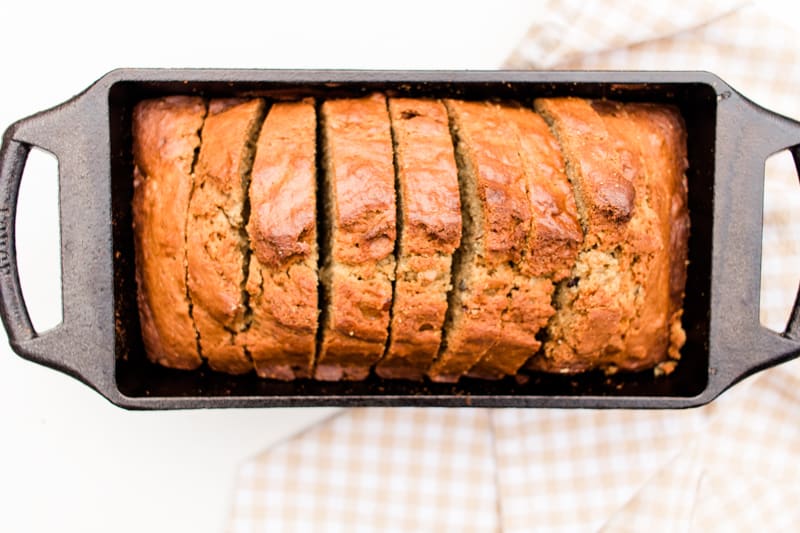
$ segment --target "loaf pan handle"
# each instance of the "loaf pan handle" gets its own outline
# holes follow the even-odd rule
[[[800,287],[799,287],[791,313],[790,317],[783,335],[788,338],[793,340],[800,341]],[[790,148],[795,164],[799,180],[800,178],[800,145],[797,145]]]
[[[5,133],[0,151],[0,313],[12,346],[18,347],[21,343],[36,338],[37,334],[32,324],[22,294],[17,265],[15,235],[16,210],[20,185],[25,165],[31,146],[13,138],[13,126]]]
[[[4,133],[0,155],[0,313],[14,351],[25,358],[71,375],[108,396],[114,386],[113,325],[106,317],[113,315],[111,274],[98,266],[112,264],[109,187],[108,93],[107,80],[103,79],[66,103],[16,122]],[[40,333],[32,325],[23,297],[19,280],[14,234],[18,194],[27,157],[33,146],[54,154],[58,161],[59,205],[61,247],[63,322],[54,328]]]
[[[711,281],[711,316],[709,338],[709,383],[704,400],[709,400],[737,382],[757,372],[800,356],[797,317],[792,318],[784,332],[775,332],[760,323],[760,289],[764,211],[765,163],[770,156],[789,148],[795,156],[800,144],[800,123],[766,109],[745,98],[720,80],[716,80],[717,89],[716,142],[714,160],[712,276]],[[793,315],[798,315],[797,303]]]

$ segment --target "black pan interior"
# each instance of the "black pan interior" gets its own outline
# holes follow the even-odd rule
[[[116,381],[120,392],[129,397],[242,396],[416,396],[508,396],[695,396],[706,388],[709,375],[709,338],[715,133],[716,117],[716,92],[712,86],[702,83],[656,83],[622,84],[583,82],[559,83],[521,82],[457,82],[391,83],[369,80],[343,83],[230,82],[117,82],[109,92],[114,267],[116,346]],[[304,380],[285,382],[259,379],[253,374],[237,377],[220,374],[204,368],[190,372],[166,369],[148,362],[143,349],[137,308],[131,211],[132,188],[131,113],[134,105],[142,99],[173,94],[189,94],[207,97],[260,96],[270,99],[294,99],[304,96],[328,97],[355,96],[372,91],[381,91],[396,95],[477,99],[509,99],[529,104],[534,97],[572,95],[591,98],[672,103],[681,109],[688,129],[689,181],[689,205],[692,225],[689,247],[689,266],[683,322],[688,337],[678,368],[670,376],[656,378],[651,371],[607,376],[597,372],[572,377],[531,372],[522,379],[507,378],[497,382],[463,379],[456,385],[385,380],[373,376],[362,383],[327,383]]]

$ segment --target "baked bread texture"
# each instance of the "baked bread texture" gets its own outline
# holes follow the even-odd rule
[[[361,380],[367,377],[372,367],[383,355],[387,339],[395,268],[394,254],[396,231],[395,180],[390,122],[385,95],[375,94],[364,98],[329,100],[322,104],[321,113],[323,184],[321,192],[326,224],[323,235],[323,263],[320,274],[325,299],[320,321],[321,337],[314,377],[321,380]]]
[[[537,335],[555,312],[551,302],[555,284],[566,277],[575,261],[583,236],[570,183],[567,178],[559,146],[543,119],[531,109],[513,105],[496,105],[497,119],[508,124],[514,129],[514,136],[507,141],[520,155],[531,216],[526,243],[501,321],[503,330],[494,345],[470,371],[470,376],[493,379],[516,374],[520,367],[540,349],[541,345]]]
[[[206,114],[206,105],[202,99],[194,97],[172,96],[140,102],[133,111],[134,190],[132,206],[135,244],[137,295],[143,341],[149,358],[164,366],[182,369],[195,369],[203,363],[198,350],[197,334],[192,316],[193,311],[186,284],[186,232],[188,203],[193,186],[192,173],[195,155],[200,143],[199,133]]]
[[[688,261],[688,243],[690,222],[687,202],[688,196],[688,185],[686,173],[688,167],[686,127],[680,113],[675,107],[663,105],[631,103],[622,105],[625,117],[635,125],[637,140],[650,176],[652,206],[662,222],[659,226],[662,242],[666,243],[659,258],[660,274],[651,297],[660,306],[647,305],[641,314],[643,325],[635,327],[628,350],[650,361],[660,361],[655,371],[669,373],[674,369],[686,337],[681,322]],[[664,343],[662,339],[663,331],[659,322],[650,318],[655,312],[660,319],[663,313],[662,300],[665,282],[668,298],[666,320],[668,342]],[[664,263],[669,265],[666,282],[663,278]],[[663,344],[667,344],[668,360],[663,357]],[[659,328],[654,328],[649,324],[658,324]]]
[[[208,113],[201,133],[202,141],[195,170],[195,181],[190,203],[187,240],[188,283],[202,354],[211,369],[234,374],[243,374],[253,369],[253,364],[239,334],[250,326],[245,272],[249,246],[245,225],[247,194],[254,153],[255,141],[264,113],[264,102],[260,100],[219,99],[210,101]]]
[[[581,372],[603,365],[608,365],[624,350],[624,334],[635,314],[634,302],[636,287],[642,281],[631,279],[627,239],[629,222],[633,215],[636,192],[633,182],[639,168],[625,172],[620,154],[603,120],[587,100],[576,98],[536,99],[536,108],[550,125],[562,148],[585,235],[583,245],[569,279],[558,287],[555,297],[557,310],[547,327],[548,342],[542,353],[531,361],[533,369],[569,373]]]
[[[455,140],[462,209],[462,243],[454,258],[453,278],[442,346],[437,359],[428,371],[428,375],[433,381],[454,382],[471,369],[495,343],[502,333],[502,315],[507,306],[516,276],[520,274],[518,265],[526,246],[531,214],[520,157],[516,149],[507,142],[515,137],[514,129],[499,118],[493,105],[485,102],[445,100]]]
[[[585,234],[584,243],[569,279],[560,284],[555,295],[557,311],[548,325],[548,340],[542,353],[531,361],[532,368],[571,374],[597,368],[612,373],[620,369],[634,371],[652,367],[666,359],[668,336],[667,322],[669,289],[665,284],[669,269],[669,242],[665,238],[672,219],[662,207],[665,200],[662,178],[654,168],[668,164],[642,147],[639,128],[625,113],[624,106],[610,102],[565,98],[536,100],[536,107],[550,124],[562,146]]]
[[[251,314],[249,328],[244,336],[258,376],[284,380],[311,377],[314,360],[318,312],[318,295],[316,201],[316,114],[313,99],[298,102],[280,102],[272,105],[263,124],[257,143],[249,189],[250,201],[250,215],[247,227],[251,250],[247,282],[247,290]]]
[[[459,244],[461,235],[461,214],[457,172],[446,109],[440,101],[403,98],[389,98],[397,178],[398,228],[397,264],[389,342],[385,356],[376,367],[376,374],[385,378],[421,379],[440,349],[442,327],[447,309],[447,293],[451,288],[450,278],[452,255]]]
[[[358,381],[373,373],[380,378],[453,383],[462,378],[499,379],[526,371],[572,374],[589,371],[671,373],[687,337],[681,323],[687,271],[689,229],[686,127],[678,109],[669,105],[560,97],[535,99],[532,107],[509,102],[368,95],[363,97],[266,101],[260,98],[205,99],[183,95],[143,100],[133,109],[133,216],[137,290],[142,337],[148,359],[163,366],[241,374],[255,370],[259,377],[280,380]]]

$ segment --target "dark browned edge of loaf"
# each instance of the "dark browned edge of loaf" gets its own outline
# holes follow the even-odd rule
[[[143,101],[137,104],[133,112],[134,189],[132,205],[135,249],[137,296],[142,336],[148,359],[167,367],[182,369],[195,369],[202,364],[193,316],[192,303],[188,293],[186,267],[186,217],[192,185],[196,153],[200,143],[200,133],[206,114],[206,103],[199,97],[171,96]]]

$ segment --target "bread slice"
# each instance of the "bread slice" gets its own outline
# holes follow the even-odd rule
[[[603,119],[622,159],[623,167],[633,169],[632,178],[636,192],[633,215],[629,221],[628,240],[629,246],[622,251],[631,255],[625,259],[635,284],[634,303],[636,311],[624,336],[625,346],[624,353],[608,362],[614,368],[634,371],[654,367],[667,356],[668,338],[667,316],[669,309],[669,214],[664,208],[669,199],[661,174],[667,163],[659,160],[657,155],[647,150],[643,151],[639,140],[640,128],[626,115],[623,104],[607,101],[592,101],[593,107]]]
[[[366,378],[372,366],[383,354],[387,340],[395,265],[394,253],[396,232],[395,181],[390,124],[385,95],[375,94],[364,98],[328,100],[321,107],[323,186],[320,192],[324,208],[323,263],[320,274],[325,303],[321,314],[321,337],[314,377],[321,380],[360,380]]]
[[[397,177],[398,229],[397,264],[389,341],[385,356],[376,367],[376,373],[385,378],[421,379],[439,351],[441,332],[447,308],[447,293],[451,288],[450,278],[452,255],[460,242],[461,218],[457,171],[446,109],[439,100],[389,98],[389,107],[393,136]]]
[[[137,290],[142,336],[146,352],[152,361],[168,367],[193,370],[202,364],[186,281],[186,235],[187,213],[193,182],[192,170],[196,151],[201,143],[199,135],[206,113],[205,101],[196,97],[173,96],[140,102],[133,111],[133,139],[134,173],[133,213]]]
[[[247,194],[256,138],[264,113],[264,102],[259,99],[250,100],[220,99],[209,102],[209,110],[202,132],[202,142],[195,170],[195,183],[189,207],[188,240],[188,282],[202,352],[212,369],[233,374],[240,374],[252,370],[253,366],[244,346],[237,335],[249,326],[248,300],[245,286],[249,252],[249,244],[245,228],[247,213]]]
[[[632,103],[617,107],[617,111],[628,123],[641,152],[648,177],[650,205],[657,214],[657,226],[663,246],[658,252],[648,283],[647,296],[639,316],[627,336],[628,352],[635,354],[646,363],[659,362],[656,371],[666,373],[673,371],[686,337],[681,321],[687,270],[689,221],[687,193],[688,187],[685,172],[688,165],[686,129],[682,117],[676,108],[665,105]]]
[[[493,379],[515,374],[521,366],[539,350],[541,343],[536,336],[555,312],[551,302],[555,284],[565,278],[573,266],[583,237],[572,189],[565,172],[564,162],[558,144],[543,119],[531,109],[507,104],[495,106],[500,119],[513,127],[515,136],[507,141],[519,152],[526,180],[526,192],[532,215],[526,248],[522,257],[507,306],[502,315],[502,333],[493,347],[470,372],[472,376]]]
[[[547,327],[548,340],[542,353],[530,362],[535,369],[568,373],[573,373],[599,368],[611,373],[619,369],[636,370],[641,363],[635,355],[628,353],[626,336],[641,307],[650,260],[661,245],[653,212],[648,203],[647,179],[639,149],[631,143],[625,125],[614,119],[608,104],[573,98],[536,100],[536,107],[550,124],[563,149],[585,235],[584,244],[569,279],[561,283],[555,296],[557,310]]]
[[[501,316],[506,308],[529,232],[531,212],[526,193],[525,180],[518,152],[507,143],[515,134],[508,124],[498,119],[495,109],[489,103],[445,100],[455,140],[462,209],[462,241],[453,261],[453,288],[450,292],[442,346],[437,359],[427,373],[433,381],[454,382],[474,366],[502,333]]]
[[[318,313],[318,293],[316,207],[316,114],[313,99],[297,102],[280,102],[272,105],[264,122],[258,139],[250,184],[250,216],[247,228],[252,251],[247,280],[251,322],[244,338],[258,376],[286,380],[311,377],[315,351]]]

